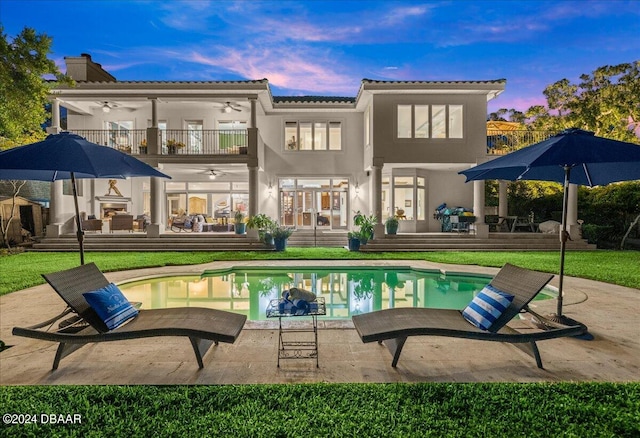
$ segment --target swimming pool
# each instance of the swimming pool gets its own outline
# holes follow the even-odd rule
[[[160,277],[125,283],[118,285],[129,300],[142,302],[142,309],[178,307],[204,307],[231,311],[244,314],[251,320],[265,320],[266,309],[271,299],[279,298],[284,290],[294,287],[303,288],[325,297],[327,313],[322,319],[348,319],[357,314],[395,307],[423,307],[430,308],[463,309],[475,295],[491,280],[491,275],[452,273],[445,274],[437,270],[425,270],[398,266],[392,267],[279,267],[260,268],[242,267],[206,271],[201,275]],[[554,291],[547,288],[536,299],[547,299],[555,297]]]

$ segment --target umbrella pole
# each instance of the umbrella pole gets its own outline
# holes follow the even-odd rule
[[[70,172],[74,202],[76,217],[77,239],[79,244],[80,254],[80,261],[81,265],[84,265],[84,232],[82,228],[81,220],[79,214],[78,198],[77,194],[76,181],[74,172]]]
[[[571,326],[580,325],[584,327],[584,332],[576,337],[588,340],[593,339],[593,335],[589,334],[585,325],[562,314],[563,298],[563,286],[566,243],[569,238],[569,234],[567,230],[568,201],[571,166],[564,166],[565,174],[563,201],[562,226],[560,237],[560,260],[559,283],[557,303],[557,312],[549,317],[550,320],[561,324]]]
[[[562,227],[560,238],[560,261],[559,282],[559,286],[557,304],[557,310],[556,315],[558,319],[562,319],[563,293],[564,265],[565,261],[566,243],[569,237],[567,230],[568,201],[570,173],[571,169],[568,165],[564,167],[565,173],[564,189],[563,198]]]

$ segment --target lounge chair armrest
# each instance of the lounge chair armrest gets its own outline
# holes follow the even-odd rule
[[[33,330],[42,328],[43,327],[51,325],[63,317],[71,313],[74,313],[72,309],[68,306],[63,312],[56,316],[50,319],[38,324],[28,327],[26,328],[29,329],[33,329]]]

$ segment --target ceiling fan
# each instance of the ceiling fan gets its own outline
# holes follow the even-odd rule
[[[101,101],[99,102],[95,102],[97,103],[99,108],[101,108],[104,113],[109,113],[112,109],[121,108],[127,109],[129,111],[134,111],[134,109],[132,108],[125,108],[121,105],[114,102],[105,101]]]
[[[226,113],[231,113],[232,109],[234,111],[240,112],[243,110],[242,109],[238,107],[231,103],[232,102],[226,101],[228,102],[225,102],[222,108],[222,111]]]
[[[201,172],[201,174],[206,175],[207,175],[210,180],[215,180],[216,178],[224,175],[224,173],[220,171],[212,169],[208,169],[208,170]]]

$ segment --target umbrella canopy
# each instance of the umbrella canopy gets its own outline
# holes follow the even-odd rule
[[[573,184],[592,186],[609,184],[613,182],[640,179],[640,145],[595,136],[593,132],[585,131],[573,128],[562,132],[548,139],[463,171],[459,172],[467,177],[467,181],[492,179],[515,180],[535,180],[561,182],[565,182],[565,167],[571,168],[569,182]]]
[[[121,179],[137,176],[152,176],[170,178],[147,164],[131,156],[111,148],[91,143],[79,135],[64,132],[59,134],[52,134],[42,141],[0,152],[0,179],[35,180],[50,181],[71,179],[71,172],[76,179],[83,178],[110,178]]]
[[[556,320],[563,323],[572,322],[562,315],[563,285],[565,250],[568,237],[567,222],[569,183],[591,186],[604,185],[614,182],[640,179],[640,145],[595,136],[594,133],[573,128],[562,132],[546,140],[460,172],[467,177],[467,181],[494,179],[511,180],[534,180],[560,182],[564,184],[562,227],[560,238],[561,248],[558,302]]]
[[[72,183],[76,216],[77,234],[80,247],[80,253],[81,263],[84,264],[83,233],[80,220],[75,179],[82,178],[99,178],[122,179],[130,177],[156,177],[171,178],[147,164],[131,156],[111,148],[92,143],[78,135],[66,132],[58,134],[52,134],[42,141],[0,152],[0,180],[30,180],[51,181],[71,179]]]

